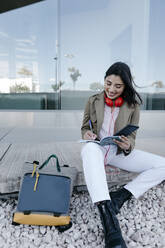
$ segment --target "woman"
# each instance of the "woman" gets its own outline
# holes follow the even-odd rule
[[[103,147],[91,142],[84,145],[81,153],[86,184],[93,203],[97,204],[100,213],[105,235],[105,248],[125,248],[126,245],[123,239],[119,224],[116,215],[126,200],[130,199],[132,195],[136,198],[138,198],[145,192],[152,187],[160,183],[165,179],[165,158],[157,155],[134,149],[135,144],[136,132],[134,132],[127,137],[121,135],[121,141],[115,140],[116,146],[112,145]],[[139,107],[142,101],[139,95],[133,87],[133,79],[129,67],[125,63],[117,62],[110,67],[107,71],[104,80],[104,91],[101,93],[90,97],[86,106],[81,130],[83,139],[100,139],[107,136],[111,136],[117,132],[128,124],[138,125],[140,108]],[[117,167],[128,171],[141,173],[133,180],[118,191],[109,193],[106,179],[105,166],[107,163]]]

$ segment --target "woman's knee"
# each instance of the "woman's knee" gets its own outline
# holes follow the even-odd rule
[[[101,153],[103,152],[101,150],[99,146],[100,145],[90,142],[86,144],[85,144],[82,149],[81,154],[82,157],[84,154],[84,153],[87,154],[94,154],[98,153],[96,154]]]

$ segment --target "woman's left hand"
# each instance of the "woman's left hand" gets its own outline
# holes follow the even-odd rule
[[[125,150],[129,150],[131,144],[130,143],[129,139],[126,137],[122,135],[121,137],[120,135],[120,137],[122,141],[119,141],[114,139],[115,143],[122,149]]]

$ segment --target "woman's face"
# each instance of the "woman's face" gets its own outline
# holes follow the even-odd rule
[[[112,100],[116,99],[118,97],[123,93],[125,86],[123,82],[120,77],[121,76],[113,75],[114,74],[111,75],[106,77],[104,83],[104,89],[108,98],[110,98]]]

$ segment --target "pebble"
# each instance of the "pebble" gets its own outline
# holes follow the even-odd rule
[[[40,232],[43,236],[46,232],[46,227],[44,226],[40,226]]]
[[[34,244],[38,247],[40,247],[41,240],[39,238],[35,238],[34,240]]]
[[[49,233],[47,233],[44,237],[44,241],[48,243],[50,243],[52,240],[52,235]]]
[[[161,198],[162,194],[162,192],[161,188],[157,188],[156,193],[157,197],[160,198]]]
[[[131,239],[136,242],[141,242],[142,240],[141,233],[140,232],[136,232],[131,235]]]
[[[165,199],[162,199],[160,202],[160,206],[165,208]]]
[[[20,235],[20,230],[18,229],[14,231],[16,232],[14,233],[16,238],[18,238]]]
[[[160,236],[160,240],[161,246],[162,244],[165,248],[165,236],[163,235]]]
[[[134,234],[134,230],[131,228],[129,228],[127,234],[128,237],[132,236]]]

